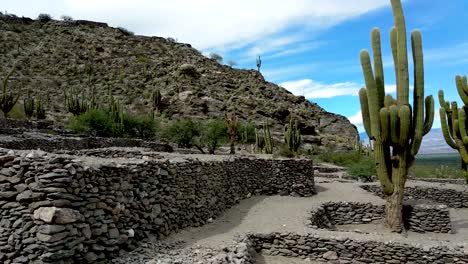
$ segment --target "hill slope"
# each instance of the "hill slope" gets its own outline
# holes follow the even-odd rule
[[[307,142],[324,146],[328,145],[342,147],[349,146],[348,142],[354,141],[357,134],[356,128],[345,117],[327,112],[317,105],[297,96],[274,84],[265,81],[257,71],[233,69],[207,58],[188,44],[183,44],[157,37],[134,36],[122,30],[109,27],[103,23],[84,21],[63,22],[55,21],[44,23],[25,18],[14,18],[2,16],[0,20],[0,63],[2,77],[16,62],[17,68],[9,84],[24,95],[29,88],[35,95],[47,98],[48,115],[56,120],[62,120],[65,115],[64,103],[64,90],[78,89],[89,96],[94,91],[96,99],[101,103],[105,103],[110,92],[124,103],[131,112],[148,113],[150,109],[150,96],[152,91],[159,89],[162,94],[162,111],[168,118],[190,117],[202,119],[221,117],[227,112],[235,112],[241,119],[254,121],[258,125],[270,118],[278,137],[291,113],[299,119],[302,132]],[[193,64],[195,71],[184,75],[183,68]],[[85,73],[91,68],[92,74]]]

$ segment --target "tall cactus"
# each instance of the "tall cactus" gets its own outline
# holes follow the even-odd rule
[[[271,135],[269,124],[268,120],[267,120],[263,127],[263,135],[265,142],[265,153],[268,154],[272,154],[273,152],[274,144],[273,139]]]
[[[401,0],[391,0],[395,25],[390,32],[390,39],[395,68],[397,91],[396,100],[390,95],[385,96],[383,66],[381,52],[380,32],[378,28],[373,29],[371,34],[373,54],[374,70],[372,69],[369,52],[365,50],[361,51],[360,57],[365,80],[366,88],[362,88],[359,93],[364,127],[369,137],[374,143],[374,158],[378,176],[386,198],[386,226],[395,232],[403,232],[402,208],[404,189],[409,169],[413,164],[415,156],[419,150],[423,136],[431,130],[434,114],[434,102],[432,96],[428,96],[424,101],[424,71],[421,33],[417,30],[412,32],[411,39],[414,68],[414,83],[413,106],[409,102],[409,82],[406,27]]]
[[[291,116],[289,126],[286,126],[284,137],[285,142],[291,152],[295,153],[297,152],[301,144],[301,137],[300,130],[298,127],[297,119],[295,123],[293,119]]]
[[[464,104],[463,108],[458,108],[457,102],[451,102],[445,101],[443,91],[439,89],[439,102],[441,107],[440,110],[441,125],[445,141],[446,141],[449,146],[458,151],[461,159],[462,168],[465,172],[465,179],[468,184],[468,173],[467,169],[468,159],[468,134],[466,117],[468,113],[468,82],[466,76],[456,76],[456,84],[457,90]]]
[[[153,108],[153,112],[156,112],[160,110],[162,99],[161,93],[159,89],[157,89],[151,93],[151,100]]]

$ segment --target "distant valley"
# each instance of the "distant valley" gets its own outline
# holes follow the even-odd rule
[[[456,151],[446,144],[445,140],[443,136],[441,128],[433,128],[423,139],[421,147],[419,154],[431,154],[452,153],[456,153]],[[368,137],[365,132],[359,134],[360,137],[364,144],[368,144]]]

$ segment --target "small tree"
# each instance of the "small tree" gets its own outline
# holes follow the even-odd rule
[[[52,20],[52,18],[49,14],[43,13],[42,13],[38,15],[37,20],[44,23],[48,22]]]
[[[169,126],[165,132],[165,136],[177,143],[178,147],[186,148],[190,148],[194,146],[194,142],[195,138],[199,136],[200,134],[198,126],[195,122],[190,119],[183,119],[172,122]]]
[[[210,53],[209,58],[214,60],[221,64],[223,60],[223,57],[220,55],[216,53]]]
[[[216,147],[217,149],[221,143],[225,142],[228,135],[227,130],[225,123],[220,120],[209,120],[204,123],[202,128],[201,137],[201,142],[206,145],[210,154],[215,154]]]
[[[73,20],[74,19],[70,16],[66,15],[62,15],[61,18],[63,21],[68,22],[72,22]]]
[[[8,114],[13,108],[16,104],[19,99],[19,94],[15,96],[10,92],[7,91],[7,89],[8,81],[11,76],[15,70],[15,66],[13,66],[11,70],[5,77],[3,80],[2,85],[2,93],[0,99],[0,110],[4,113],[4,117],[8,117]]]

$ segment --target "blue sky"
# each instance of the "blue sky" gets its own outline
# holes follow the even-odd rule
[[[198,1],[176,0],[170,1],[150,0],[46,0],[42,1],[24,0],[2,2],[2,9],[20,15],[35,17],[40,13],[48,13],[57,19],[64,14],[77,18],[102,21],[114,26],[122,26],[138,34],[177,38],[181,42],[190,43],[205,54],[216,52],[224,57],[224,62],[235,61],[237,68],[256,68],[255,60],[258,55],[262,56],[262,72],[267,80],[278,84],[298,95],[304,95],[310,100],[317,103],[328,111],[345,115],[362,130],[359,112],[360,108],[356,91],[364,85],[359,60],[359,53],[362,48],[370,49],[370,30],[378,26],[381,30],[386,83],[390,92],[395,86],[393,65],[388,37],[393,21],[389,0],[256,0],[202,0]],[[465,17],[468,0],[405,0],[403,3],[408,30],[418,29],[422,30],[425,62],[426,95],[437,95],[438,89],[444,89],[447,100],[458,100],[454,80],[456,74],[468,74],[468,21]],[[438,113],[433,127],[440,127]],[[439,106],[436,99],[436,114]]]

